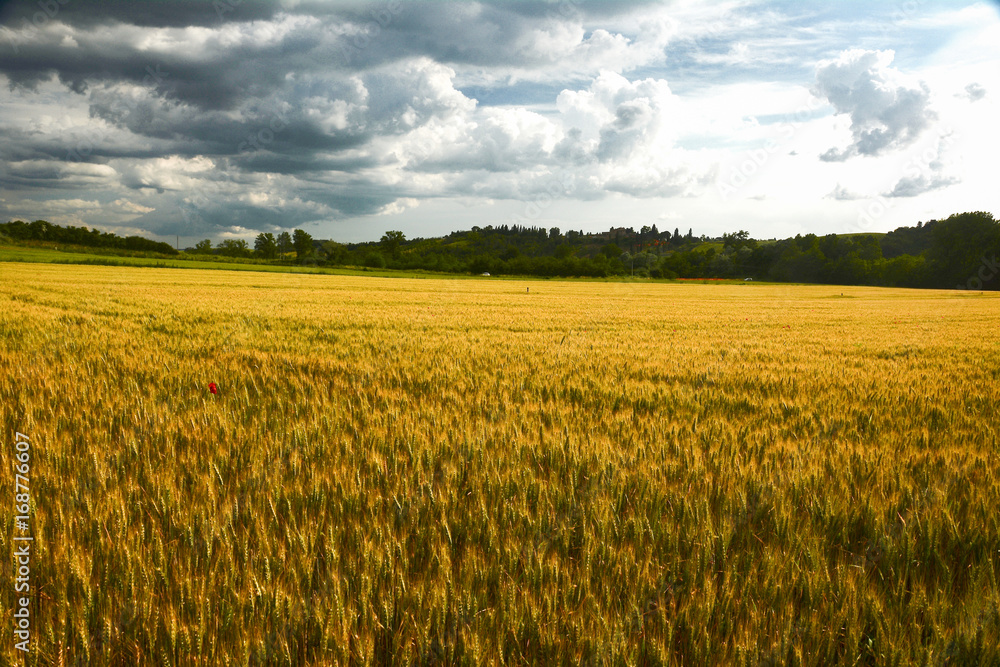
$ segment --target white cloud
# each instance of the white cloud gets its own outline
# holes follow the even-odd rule
[[[817,70],[814,93],[827,99],[839,114],[847,114],[851,120],[852,143],[843,150],[832,148],[821,156],[828,161],[841,161],[857,155],[875,156],[913,143],[937,117],[930,107],[930,92],[925,84],[912,81],[890,66],[894,58],[893,51],[848,50],[842,53],[837,60],[821,63]]]
[[[414,208],[419,205],[419,200],[414,198],[400,198],[381,208],[377,213],[377,215],[396,215],[402,213],[410,208]]]
[[[141,161],[129,161],[121,166],[121,182],[127,187],[135,189],[152,189],[159,192],[170,191],[182,191],[197,188],[202,177],[216,169],[215,161],[204,157],[184,158],[177,156]]]
[[[455,64],[460,85],[496,85],[500,83],[559,81],[591,78],[603,70],[629,72],[644,66],[659,63],[678,25],[669,6],[645,5],[638,9],[622,6],[623,16],[606,18],[605,25],[595,25],[593,20],[575,8],[565,12],[558,11],[571,3],[564,2],[542,19],[536,27],[529,28],[514,42],[509,61],[487,68],[477,65]]]
[[[565,127],[579,129],[581,139],[592,144],[596,157],[606,160],[629,154],[637,145],[658,144],[660,149],[676,135],[676,131],[666,120],[676,107],[673,95],[666,81],[661,79],[645,79],[632,82],[620,74],[605,70],[597,77],[586,90],[564,90],[558,95],[557,104]]]
[[[921,153],[909,159],[904,166],[904,174],[885,196],[896,198],[916,197],[925,193],[943,189],[961,182],[955,166],[947,159],[948,150],[954,146],[955,138],[950,133],[939,138],[936,149],[928,148]]]
[[[971,207],[987,210],[1000,205],[992,177],[996,110],[996,10],[983,2],[962,8],[928,2],[895,22],[880,22],[892,9],[878,4],[861,11],[849,3],[798,5],[755,0],[589,3],[570,0],[548,3],[404,3],[373,32],[371,7],[357,2],[244,4],[217,22],[214,10],[180,4],[168,20],[142,3],[121,14],[91,15],[87,0],[73,0],[42,30],[0,31],[18,51],[0,63],[0,215],[62,216],[68,224],[130,224],[130,229],[211,235],[244,233],[349,220],[362,227],[427,222],[446,209],[457,227],[482,213],[522,214],[526,205],[548,202],[536,219],[562,227],[619,224],[623,215],[650,222],[671,210],[680,226],[708,234],[744,218],[767,236],[850,222],[865,199],[888,195],[894,206],[878,222],[886,228]],[[940,152],[933,142],[955,127],[955,146]],[[714,178],[725,185],[741,182],[734,196],[720,200]],[[147,80],[147,64],[165,72],[163,80]]]
[[[986,89],[978,83],[971,83],[965,87],[964,91],[965,95],[964,96],[972,102],[976,102],[983,99],[987,93]]]
[[[685,163],[684,153],[674,147],[678,125],[676,101],[664,79],[629,80],[614,72],[603,71],[586,89],[561,91],[557,99],[557,113],[545,115],[520,107],[479,107],[444,82],[455,73],[445,67],[440,82],[423,98],[425,105],[439,109],[438,99],[453,100],[446,114],[418,114],[418,125],[396,138],[379,139],[375,153],[384,157],[368,175],[372,179],[398,174],[392,182],[408,184],[410,192],[429,195],[442,186],[457,195],[462,191],[486,198],[515,198],[529,196],[540,180],[570,178],[575,184],[573,188],[561,187],[553,196],[591,199],[613,191],[642,197],[687,194],[699,183],[709,165]]]
[[[915,197],[925,193],[944,188],[959,182],[957,178],[945,176],[929,176],[924,174],[913,177],[903,177],[890,192],[885,195],[889,197]]]
[[[117,199],[109,204],[106,209],[123,216],[133,215],[133,217],[154,211],[155,207],[144,206],[125,199]]]
[[[63,214],[69,212],[75,212],[96,210],[101,204],[95,200],[69,199],[56,199],[54,200],[48,200],[43,203],[45,208],[52,211],[57,214]],[[42,202],[35,201],[34,204],[41,206]]]
[[[857,194],[838,183],[836,187],[827,197],[839,201],[851,201],[863,199],[862,195]]]

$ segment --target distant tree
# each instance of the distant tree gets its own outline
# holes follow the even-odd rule
[[[1000,251],[1000,225],[989,212],[969,212],[950,216],[932,227],[932,244],[926,255],[934,276],[934,286],[949,288],[965,286],[974,289],[1000,289],[1000,281],[992,274],[996,271],[987,267],[986,263],[996,264],[996,258]]]
[[[882,270],[884,284],[892,286],[911,287],[921,287],[927,279],[926,272],[926,259],[922,256],[901,255],[885,261]]]
[[[85,227],[64,226],[55,225],[43,220],[37,220],[31,223],[20,221],[13,221],[0,225],[0,235],[19,240],[38,240],[94,247],[103,247],[175,255],[179,252],[168,243],[154,241],[140,236],[121,237],[111,232],[101,232],[95,229],[90,231]],[[212,246],[209,240],[209,251]]]
[[[561,259],[565,259],[573,255],[576,249],[568,243],[562,243],[556,247],[555,252],[555,257]]]
[[[292,251],[294,247],[291,235],[286,231],[279,234],[276,240],[279,254],[284,255]]]
[[[58,228],[45,220],[36,220],[27,225],[31,231],[31,238],[38,240],[49,240],[53,235],[53,230]]]
[[[272,233],[262,233],[256,236],[254,250],[261,258],[268,259],[273,259],[277,257],[278,249],[276,239]]]
[[[250,257],[250,249],[248,243],[242,239],[227,239],[220,242],[217,246],[220,255],[236,257]]]
[[[400,231],[388,231],[379,239],[384,253],[393,259],[399,259],[401,250],[401,245],[405,240],[405,235]],[[478,233],[480,230],[474,226],[474,231]]]
[[[886,259],[906,254],[914,256],[921,255],[932,247],[935,229],[941,222],[931,221],[926,224],[916,227],[901,227],[887,233],[879,238],[879,244]]]
[[[490,258],[484,255],[478,255],[471,260],[468,266],[470,272],[475,274],[490,273],[492,268]]]
[[[612,242],[607,244],[603,247],[601,251],[608,259],[612,259],[617,258],[621,256],[623,251],[618,245]]]
[[[327,262],[333,264],[341,264],[345,262],[348,252],[345,246],[332,240],[323,243],[321,251]]]
[[[549,231],[549,239],[558,239],[561,234],[559,227],[552,227]]]
[[[725,249],[735,252],[744,247],[754,248],[757,244],[755,240],[751,239],[748,232],[742,230],[732,234],[723,234],[723,244]],[[815,235],[807,235],[812,237],[808,247],[816,243],[816,239]]]
[[[511,244],[507,244],[504,251],[500,256],[502,260],[509,261],[515,259],[521,255],[520,250],[515,246]]]
[[[293,235],[292,242],[296,255],[297,259],[304,259],[310,256],[313,252],[313,243],[311,235],[300,229],[295,229]]]
[[[371,268],[383,268],[387,265],[385,259],[381,252],[371,251],[365,256],[364,265]]]
[[[636,270],[641,268],[647,270],[657,262],[658,258],[655,254],[649,251],[643,251],[632,256],[632,262]]]
[[[203,254],[211,254],[213,249],[212,243],[210,239],[205,239],[195,244],[194,249],[196,253]]]
[[[723,278],[733,277],[734,268],[734,264],[731,257],[726,254],[717,254],[710,260],[709,267],[710,273],[712,277]]]
[[[675,228],[674,233],[672,238],[672,242],[677,245],[682,244],[682,237],[679,231],[679,228]]]
[[[690,227],[689,230],[685,238],[685,241],[689,243],[694,241],[693,231]]]

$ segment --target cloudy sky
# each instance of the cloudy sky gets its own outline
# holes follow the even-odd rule
[[[1000,7],[998,3],[927,0],[812,2],[746,0],[693,2],[483,0],[479,2],[184,0],[25,0],[2,4],[0,25],[0,219],[39,219],[173,240],[247,238],[263,231],[302,228],[318,238],[372,241],[391,228],[414,238],[485,225],[516,224],[594,231],[649,224],[712,236],[744,228],[760,239],[812,233],[882,231],[971,209],[1000,213],[1000,187],[996,186],[1000,87]]]

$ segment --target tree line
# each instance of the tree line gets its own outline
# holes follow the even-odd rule
[[[342,244],[331,241],[314,241],[304,232],[295,248],[297,259],[332,265],[499,275],[573,276],[588,277],[630,276],[675,279],[747,279],[789,282],[927,288],[1000,290],[1000,224],[989,212],[968,212],[883,233],[803,235],[781,240],[756,240],[743,230],[716,238],[696,237],[691,230],[658,231],[655,225],[636,229],[621,227],[601,233],[519,226],[477,227],[438,238],[409,240],[399,231],[389,231],[377,242]]]
[[[721,249],[710,247],[687,250],[664,257],[657,266],[660,277],[704,277],[723,278],[750,277],[781,282],[793,282],[926,288],[1000,290],[1000,223],[988,212],[969,212],[898,229],[885,234],[828,235],[822,237],[812,234],[771,242],[758,242],[744,232],[724,236]]]
[[[315,260],[319,257],[313,238],[303,230],[297,229],[292,233],[282,232],[277,235],[269,232],[260,234],[256,237],[253,249],[244,239],[226,239],[219,242],[214,248],[210,239],[205,239],[197,243],[190,251],[195,254],[212,254],[240,258],[254,258],[266,260],[288,260],[293,252],[296,260]]]
[[[145,252],[153,252],[168,255],[178,255],[178,250],[166,243],[153,241],[139,236],[122,237],[110,232],[103,232],[85,227],[63,226],[56,225],[43,220],[38,220],[28,223],[18,220],[0,224],[0,235],[16,240],[25,241],[44,241],[98,248],[109,248]]]
[[[401,231],[387,231],[378,242],[346,243],[315,239],[302,229],[257,235],[252,248],[245,239],[224,239],[215,245],[207,238],[184,252],[193,255],[209,254],[279,263],[303,263],[341,267],[362,267],[500,275],[525,275],[563,277],[600,277],[629,276],[672,279],[744,279],[829,284],[989,290],[1000,290],[1000,224],[989,212],[967,212],[882,234],[824,235],[807,234],[781,240],[756,240],[744,231],[725,234],[720,238],[695,237],[691,228],[683,235],[680,229],[659,231],[656,226],[620,227],[599,233],[513,225],[478,227],[441,237],[407,239]],[[60,227],[41,220],[30,223],[16,221],[0,225],[0,234],[18,240],[38,240],[176,254],[171,246],[135,236],[123,237],[84,228]]]

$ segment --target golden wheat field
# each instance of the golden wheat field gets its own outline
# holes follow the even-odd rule
[[[141,268],[5,264],[0,267],[0,415],[4,500],[0,508],[4,554],[14,554],[16,432],[30,437],[31,651],[14,649],[14,577],[2,580],[3,663],[50,665],[521,665],[1000,664],[1000,418],[1000,295],[839,287],[364,278]]]

